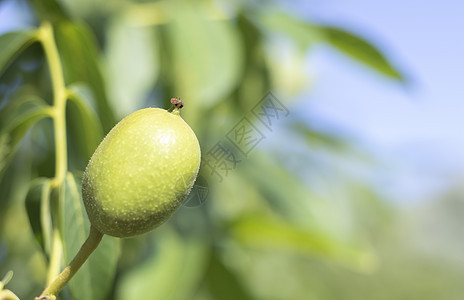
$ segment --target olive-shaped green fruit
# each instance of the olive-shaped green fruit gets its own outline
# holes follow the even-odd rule
[[[189,193],[194,183],[199,169],[201,156],[199,143],[195,134],[189,126],[180,116],[177,107],[172,113],[162,109],[154,108],[147,108],[135,112],[126,117],[115,126],[102,141],[93,155],[84,173],[82,191],[84,204],[91,224],[102,233],[117,237],[128,237],[148,232],[163,223],[178,209]]]

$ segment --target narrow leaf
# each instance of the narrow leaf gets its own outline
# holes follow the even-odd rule
[[[262,215],[253,215],[251,216],[246,216],[236,221],[231,227],[231,231],[236,239],[245,246],[261,249],[267,249],[272,248],[283,251],[289,251],[305,255],[314,256],[318,256],[322,258],[337,262],[357,270],[371,270],[376,265],[376,257],[365,246],[354,244],[348,244],[335,239],[326,234],[322,234],[318,232],[313,232],[308,229],[299,227],[278,219]]]
[[[36,40],[34,31],[17,31],[4,34],[0,36],[0,74],[1,76],[6,69],[13,60],[16,57],[26,48]]]
[[[98,300],[103,300],[107,297],[114,278],[119,251],[119,239],[107,236],[104,236],[99,246],[81,268],[69,283],[69,288],[71,293],[75,299]],[[81,198],[80,187],[80,183],[72,174],[68,173],[64,187],[64,198],[62,204],[62,223],[61,234],[63,243],[64,257],[66,264],[70,261],[78,251],[88,235],[90,226]]]
[[[39,244],[46,253],[49,253],[51,240],[51,223],[49,211],[49,208],[45,207],[49,204],[50,188],[50,180],[47,178],[38,178],[31,182],[31,185],[25,200],[25,204],[28,217],[33,234]]]
[[[315,26],[324,33],[324,39],[334,47],[378,72],[386,76],[403,81],[404,81],[403,75],[391,64],[380,50],[368,41],[350,32],[338,28],[327,26]]]
[[[17,150],[20,142],[29,129],[38,121],[50,115],[50,108],[37,98],[26,98],[18,101],[12,101],[10,105],[0,111],[0,177],[6,169]]]
[[[308,203],[312,196],[308,188],[301,179],[287,171],[284,165],[276,162],[276,157],[263,152],[249,160],[240,167],[239,171],[244,178],[252,183],[264,199],[266,199],[270,207],[277,213],[287,218],[304,222],[311,219]],[[273,161],[272,165],[268,161]],[[278,186],[275,182],[279,182]],[[292,198],[292,201],[287,200]]]
[[[70,136],[70,140],[76,144],[84,155],[84,161],[87,162],[93,153],[103,137],[103,130],[96,111],[93,106],[94,102],[93,94],[86,84],[74,84],[69,87],[69,97],[71,101],[69,101],[67,106],[68,112],[67,117]]]
[[[310,45],[321,40],[321,32],[308,23],[287,14],[277,13],[267,13],[259,16],[258,20],[260,24],[264,26],[268,30],[273,33],[277,32],[283,34],[288,37],[292,39],[302,50],[306,50]]]
[[[266,29],[284,34],[290,38],[302,49],[307,49],[308,46],[318,42],[323,42],[327,43],[353,58],[385,76],[404,81],[404,77],[398,69],[393,66],[380,49],[367,40],[355,34],[342,29],[326,25],[319,25],[309,22],[301,20],[289,15],[280,13],[264,14],[259,16],[258,20]]]
[[[29,101],[22,102],[20,106],[16,107],[11,113],[10,115],[5,117],[4,122],[1,122],[0,133],[4,134],[9,133],[15,144],[22,138],[27,131],[34,123],[43,118],[50,116],[50,107],[44,104],[40,101],[34,98]]]
[[[260,234],[264,240],[262,245],[271,244],[275,242],[274,246],[282,250],[288,250],[310,256],[316,255],[330,261],[334,261],[360,271],[367,270],[376,266],[376,256],[365,243],[360,240],[359,235],[351,234],[346,234],[348,224],[339,221],[336,216],[345,215],[349,212],[339,207],[333,207],[333,201],[331,205],[309,188],[306,181],[287,170],[284,165],[276,163],[268,164],[274,158],[262,152],[259,157],[254,157],[241,167],[240,172],[253,183],[263,198],[267,200],[275,215],[280,217],[272,218],[258,214],[254,214],[239,220],[237,224],[244,222],[244,227],[239,226],[238,231],[243,234],[244,243],[251,242],[256,233],[256,246],[260,246]],[[275,230],[275,237],[271,234]],[[343,230],[344,234],[340,234]]]
[[[325,132],[321,130],[313,128],[303,122],[299,121],[295,121],[290,124],[290,130],[297,134],[307,142],[311,146],[319,146],[324,148],[324,150],[342,151],[353,150],[350,148],[353,148],[350,144],[348,140],[344,137],[335,133]]]

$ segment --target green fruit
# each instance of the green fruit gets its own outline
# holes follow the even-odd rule
[[[177,108],[171,113],[165,110],[156,108],[147,108],[135,112],[120,121],[108,134],[95,151],[84,173],[82,190],[85,207],[91,223],[95,227],[102,233],[118,237],[128,237],[148,232],[166,221],[180,206],[187,196],[195,181],[200,166],[200,147],[195,134],[185,121],[180,117]]]

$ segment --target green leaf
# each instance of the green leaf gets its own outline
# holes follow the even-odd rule
[[[237,15],[237,26],[244,49],[244,60],[243,58],[244,70],[240,75],[240,79],[236,89],[233,91],[234,109],[237,109],[240,115],[244,114],[249,112],[249,105],[250,101],[256,103],[264,94],[270,90],[271,86],[271,80],[268,67],[265,59],[264,36],[257,26],[253,23],[249,17],[242,13]]]
[[[378,72],[386,76],[403,81],[404,81],[403,75],[391,64],[380,50],[368,41],[354,34],[335,27],[325,26],[316,26],[324,35],[324,39],[334,47]]]
[[[18,149],[19,143],[27,132],[35,123],[44,118],[50,116],[50,107],[48,106],[39,98],[32,96],[19,99],[10,102],[9,105],[0,111],[0,178]]]
[[[98,300],[103,300],[107,297],[113,282],[119,253],[119,239],[104,235],[100,244],[69,283],[69,288],[71,293],[75,299]],[[62,217],[61,237],[63,242],[64,257],[66,264],[70,261],[78,251],[87,237],[89,232],[90,225],[80,194],[81,184],[71,173],[67,173],[66,180],[64,186],[64,196],[61,213]]]
[[[295,121],[290,124],[290,129],[293,133],[297,134],[307,142],[311,147],[318,146],[322,148],[326,151],[328,150],[344,152],[348,150],[352,150],[352,147],[349,142],[344,136],[338,135],[336,133],[324,132],[320,130],[311,127],[303,122],[299,121]]]
[[[129,272],[121,278],[117,288],[117,299],[121,300],[126,299],[168,299],[173,300],[190,299],[198,284],[204,270],[206,251],[204,241],[192,238],[181,237],[176,232],[170,231],[162,231],[166,228],[159,228],[156,233],[152,233],[152,237],[156,239],[157,251],[153,251],[148,259],[132,271]]]
[[[303,21],[289,15],[280,13],[260,15],[258,19],[261,24],[269,30],[282,33],[289,37],[302,49],[307,49],[308,46],[318,42],[324,42],[329,44],[358,61],[378,72],[386,76],[402,81],[404,81],[404,77],[399,70],[395,68],[392,64],[379,49],[367,40],[355,34],[342,29],[326,25],[319,25],[309,22]]]
[[[7,221],[10,216],[11,218],[11,212],[10,208],[24,205],[24,200],[30,186],[31,176],[31,168],[33,164],[32,157],[28,153],[27,149],[30,149],[30,145],[24,144],[20,149],[22,155],[15,156],[8,168],[6,170],[0,183],[0,221]],[[18,231],[24,233],[24,228],[29,229],[27,224],[23,229],[13,228],[9,232],[10,234]],[[23,221],[27,216],[21,212],[21,216],[26,217],[22,219]],[[27,219],[24,223],[28,223]]]
[[[283,251],[289,251],[303,255],[316,256],[343,264],[348,267],[361,271],[369,271],[376,267],[377,261],[376,256],[365,245],[355,244],[349,244],[330,237],[329,235],[311,231],[308,229],[293,225],[282,220],[262,215],[250,215],[239,219],[231,225],[231,233],[239,242],[248,247],[260,249],[275,249]]]
[[[303,222],[307,224],[311,219],[308,202],[312,196],[307,186],[302,182],[301,178],[298,178],[286,170],[285,166],[276,162],[276,157],[262,152],[250,159],[238,170],[245,179],[252,183],[273,210],[284,217]],[[269,161],[275,162],[269,165]],[[279,182],[278,186],[275,182]]]
[[[11,150],[9,145],[10,139],[8,135],[4,134],[5,135],[0,135],[0,182],[2,177],[2,176],[8,166],[11,159],[10,154]]]
[[[240,300],[254,299],[246,290],[236,274],[227,267],[221,260],[214,251],[211,256],[210,266],[207,272],[205,280],[209,291],[213,299],[229,300],[242,299]]]
[[[5,70],[18,55],[26,48],[36,40],[35,31],[17,31],[7,33],[0,36],[0,75],[2,75]]]
[[[90,29],[81,23],[73,23],[65,21],[56,24],[55,29],[55,36],[58,49],[61,57],[66,85],[70,85],[74,83],[85,83],[91,88],[96,101],[96,105],[97,111],[105,132],[109,131],[115,123],[115,118],[109,104],[105,90],[105,83],[99,67],[97,42]]]
[[[345,210],[338,205],[334,207],[336,198],[327,203],[323,197],[310,190],[306,182],[294,174],[287,171],[284,165],[279,165],[272,156],[260,152],[260,156],[254,156],[241,166],[239,172],[252,183],[259,192],[262,198],[268,202],[273,214],[283,219],[260,215],[266,206],[256,207],[248,218],[239,219],[237,228],[232,229],[237,237],[245,243],[252,242],[253,236],[256,235],[256,246],[263,245],[273,246],[283,250],[288,250],[310,256],[317,255],[329,261],[334,261],[360,271],[369,271],[376,267],[375,255],[359,236],[355,230],[350,227],[351,223],[343,221],[340,217],[348,215],[350,211]],[[260,235],[264,240],[260,244]],[[259,227],[261,221],[264,228]],[[272,236],[274,229],[276,236]],[[274,163],[268,163],[274,159]]]
[[[107,74],[110,97],[119,116],[124,116],[129,114],[138,109],[143,108],[146,104],[146,98],[148,93],[158,78],[160,66],[159,55],[160,40],[157,28],[150,26],[137,27],[130,24],[125,18],[115,17],[108,27],[106,54],[108,71]]]
[[[208,18],[205,11],[191,4],[176,5],[174,1],[170,10],[173,15],[172,22],[167,25],[167,36],[169,40],[169,51],[172,55],[172,68],[168,70],[176,92],[183,98],[197,101],[202,107],[209,107],[229,94],[237,85],[240,78],[243,61],[243,51],[241,47],[237,30],[227,21],[214,21]]]
[[[0,111],[0,134],[10,133],[16,143],[21,139],[30,127],[33,124],[38,120],[44,117],[50,116],[51,112],[51,108],[40,98],[34,96],[29,96],[12,102],[11,105]]]
[[[25,204],[28,217],[34,236],[46,254],[50,254],[52,239],[52,225],[50,211],[50,195],[51,191],[50,180],[47,178],[37,178],[31,182],[30,188],[25,199]]]
[[[103,131],[102,126],[93,105],[95,103],[92,91],[86,84],[73,84],[68,88],[69,92],[69,100],[67,107],[67,116],[70,140],[78,146],[84,155],[83,160],[87,163],[93,153],[103,137]]]
[[[298,19],[293,16],[287,14],[277,13],[268,13],[259,15],[257,19],[258,23],[268,30],[272,32],[277,32],[282,33],[286,36],[292,39],[302,50],[306,50],[309,46],[321,40],[322,38],[321,33],[318,29],[314,27],[309,23]]]
[[[31,2],[36,9],[36,12],[41,19],[42,20],[47,20],[51,22],[63,21],[69,18],[67,14],[62,7],[57,1],[53,0],[31,0]]]

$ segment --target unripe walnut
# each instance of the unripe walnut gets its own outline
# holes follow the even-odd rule
[[[117,237],[130,237],[150,231],[164,222],[178,209],[189,193],[195,181],[200,165],[200,146],[195,134],[189,126],[180,116],[177,107],[172,113],[162,109],[154,108],[142,109],[131,114],[118,123],[108,134],[95,151],[84,173],[82,191],[84,204],[91,224],[102,233]]]

